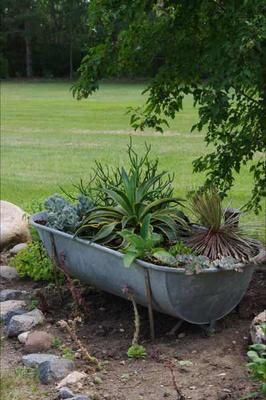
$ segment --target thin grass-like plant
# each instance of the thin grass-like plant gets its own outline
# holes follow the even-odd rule
[[[194,195],[191,202],[191,208],[194,215],[199,223],[202,227],[202,229],[193,230],[192,234],[188,241],[189,245],[196,254],[206,256],[211,260],[215,260],[224,257],[232,257],[240,261],[246,261],[253,257],[258,251],[258,245],[256,241],[245,236],[244,232],[239,226],[239,214],[228,213],[223,209],[221,199],[216,188],[213,187]]]

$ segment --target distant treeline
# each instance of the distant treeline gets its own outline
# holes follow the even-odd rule
[[[88,42],[88,0],[1,0],[0,60],[0,72],[1,78],[16,77],[43,77],[47,78],[58,77],[69,77],[70,79],[74,76],[82,58],[86,53]]]

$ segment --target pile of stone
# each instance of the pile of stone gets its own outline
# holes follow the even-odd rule
[[[57,386],[60,399],[83,400],[91,400],[90,397],[84,394],[75,394],[68,386],[74,385],[88,377],[84,372],[75,371],[75,363],[69,360],[50,353],[55,339],[53,335],[43,330],[37,329],[45,324],[45,317],[41,310],[37,308],[30,310],[32,304],[31,299],[31,294],[25,290],[5,288],[0,291],[0,319],[4,326],[4,332],[7,337],[13,338],[17,337],[18,341],[23,345],[23,352],[22,363],[27,367],[37,368],[41,384],[48,384],[60,381]],[[27,217],[23,210],[12,204],[5,201],[0,201],[0,220],[1,224],[0,229],[0,250],[8,250],[8,255],[12,257],[27,247],[27,242],[31,240]],[[5,265],[0,265],[0,278],[5,287],[5,281],[9,287],[12,282],[17,285],[17,281],[19,281],[19,276],[15,268]]]

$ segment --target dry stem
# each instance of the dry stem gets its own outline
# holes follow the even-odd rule
[[[69,321],[62,320],[58,322],[58,323],[60,327],[65,329],[69,334],[73,341],[77,346],[80,350],[83,360],[88,362],[88,363],[96,365],[96,367],[100,368],[100,366],[99,362],[96,357],[90,355],[88,351],[84,345],[82,343],[78,337],[76,331],[76,323],[81,321],[78,317],[73,320],[67,320]]]
[[[136,302],[134,298],[134,296],[132,292],[129,288],[125,288],[124,291],[127,295],[129,299],[132,303],[134,312],[134,323],[135,327],[134,334],[132,341],[132,345],[134,345],[138,344],[139,339],[140,327],[140,320]]]

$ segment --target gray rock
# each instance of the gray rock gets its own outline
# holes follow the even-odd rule
[[[2,279],[9,280],[15,280],[19,279],[19,275],[16,269],[16,268],[4,265],[1,265],[0,268],[0,276]]]
[[[266,344],[266,335],[263,328],[266,324],[266,310],[264,310],[264,311],[257,315],[253,320],[250,327],[250,333],[251,339],[253,344]]]
[[[24,309],[20,309],[13,311],[11,311],[6,314],[3,319],[5,325],[8,325],[12,317],[15,316],[21,315],[26,313],[27,312],[26,309],[22,308]]]
[[[34,354],[24,355],[22,358],[22,363],[27,367],[39,367],[39,365],[45,362],[50,361],[57,360],[60,358],[57,356],[52,354],[36,353]]]
[[[59,395],[61,399],[67,399],[72,398],[74,397],[74,393],[67,387],[63,387],[59,389]]]
[[[73,397],[69,400],[91,400],[91,397],[90,397],[86,395],[77,395]]]
[[[25,309],[26,305],[26,304],[24,301],[20,300],[6,300],[8,301],[1,302],[0,305],[0,319],[4,321],[10,312],[14,312],[18,310]]]
[[[36,309],[34,309],[34,310],[27,313],[21,315],[13,316],[9,322],[7,329],[7,336],[10,337],[18,336],[20,333],[25,332],[30,330],[34,327],[43,323],[45,319],[44,315],[43,314],[40,310]]]
[[[11,249],[9,251],[11,255],[15,255],[19,253],[22,250],[26,248],[27,248],[27,243],[20,243],[16,245]]]
[[[43,362],[39,366],[39,376],[41,383],[46,384],[59,380],[65,377],[68,373],[74,369],[74,363],[71,361],[66,359],[60,358],[57,359]]]
[[[4,289],[0,291],[0,301],[15,300],[24,300],[29,298],[30,296],[30,294],[26,291],[22,290],[8,289]]]

